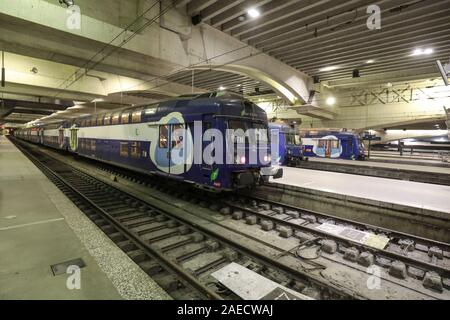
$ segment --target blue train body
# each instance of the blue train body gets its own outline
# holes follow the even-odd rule
[[[302,132],[303,155],[310,157],[333,158],[338,158],[352,160],[364,160],[366,156],[365,153],[365,147],[362,140],[358,135],[349,132],[329,131],[309,131],[305,132]]]
[[[301,161],[308,159],[304,156],[299,132],[287,125],[283,123],[269,123],[269,128],[272,134],[276,133],[278,137],[278,160],[278,164],[283,165],[297,165]],[[273,148],[277,147],[275,143]]]
[[[253,186],[268,180],[268,176],[280,177],[283,173],[270,165],[270,146],[258,144],[257,148],[262,148],[269,155],[262,161],[259,157],[256,163],[250,164],[250,148],[247,144],[244,149],[236,150],[233,164],[224,159],[218,163],[208,163],[203,159],[198,162],[194,162],[195,157],[204,152],[215,136],[205,140],[205,132],[209,129],[216,129],[224,138],[227,129],[265,129],[267,135],[267,117],[265,111],[249,101],[230,94],[211,93],[193,98],[181,98],[150,105],[133,107],[79,118],[55,124],[18,130],[16,137],[97,160],[109,163],[147,174],[153,174],[193,184],[198,187],[212,191],[229,191],[244,187]],[[230,156],[226,151],[222,150],[224,157]]]

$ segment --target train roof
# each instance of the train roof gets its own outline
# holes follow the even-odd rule
[[[279,122],[270,122],[269,125],[269,129],[277,129],[283,132],[294,132],[294,128],[289,125],[285,123]]]
[[[84,120],[101,116],[128,113],[142,112],[142,122],[154,121],[154,119],[159,118],[171,112],[179,112],[184,115],[201,114],[212,114],[220,116],[229,116],[251,118],[256,121],[267,121],[267,116],[264,110],[252,102],[233,92],[222,92],[212,92],[195,95],[186,95],[171,99],[149,104],[143,104],[129,107],[125,107],[106,111],[106,110],[89,115],[81,116],[73,119],[65,120],[56,123],[38,126],[43,128],[56,127],[67,124],[79,123]]]

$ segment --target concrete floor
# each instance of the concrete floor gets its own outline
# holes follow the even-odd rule
[[[284,171],[283,178],[272,181],[279,183],[345,195],[414,207],[450,213],[450,186],[446,186],[382,178],[331,172],[296,168],[284,167]]]
[[[171,298],[121,251],[81,212],[21,153],[4,137],[0,137],[0,300],[7,299],[166,299]],[[82,258],[86,265],[81,271],[81,289],[68,290],[66,284],[71,274],[52,275],[51,265],[77,258]]]

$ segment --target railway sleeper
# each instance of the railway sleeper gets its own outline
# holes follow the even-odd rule
[[[151,260],[150,259],[138,263],[138,264],[145,273],[151,277],[161,272],[163,269],[160,265],[160,264],[153,260]]]

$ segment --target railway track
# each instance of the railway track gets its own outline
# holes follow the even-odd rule
[[[365,268],[373,264],[382,268],[381,278],[391,285],[414,291],[425,298],[448,299],[449,257],[448,244],[436,242],[384,229],[268,201],[252,195],[234,195],[227,197],[218,196],[208,199],[197,191],[152,177],[147,177],[102,163],[102,169],[115,175],[172,195],[202,207],[214,210],[242,225],[241,229],[233,231],[253,239],[257,238],[245,229],[255,228],[266,233],[268,239],[274,236],[292,240],[299,244],[279,253],[276,258],[268,261],[263,256],[232,244],[225,238],[215,238],[210,234],[171,216],[170,212],[162,212],[149,204],[75,169],[59,169],[56,174],[64,192],[69,188],[72,193],[78,193],[80,209],[85,211],[86,201],[91,202],[87,214],[105,233],[113,235],[112,239],[121,240],[116,243],[128,253],[148,273],[165,279],[157,283],[167,282],[166,278],[172,279],[170,287],[174,297],[211,298],[237,298],[210,277],[211,273],[233,261],[252,269],[271,275],[271,279],[305,293],[315,298],[371,298],[371,296],[336,284],[321,273],[326,266],[339,264],[366,274]],[[388,238],[390,243],[382,249],[356,241],[358,231]],[[353,230],[352,237],[329,233],[317,228],[324,224],[332,225]],[[292,258],[306,262],[308,269],[289,266]],[[49,169],[45,162],[57,160],[41,159],[39,163]],[[160,267],[156,267],[155,257],[162,260]],[[312,250],[313,257],[306,257],[304,253]],[[196,259],[202,265],[187,263]],[[68,171],[76,177],[66,175]],[[183,268],[188,265],[199,267]],[[142,252],[146,253],[148,258],[144,258]],[[230,231],[234,226],[227,225]]]
[[[247,268],[263,273],[273,281],[281,282],[281,285],[292,287],[293,291],[297,286],[304,291],[309,286],[320,289],[327,297],[335,299],[357,298],[354,294],[331,284],[310,278],[296,270],[292,270],[255,252],[248,252],[245,248],[232,246],[225,238],[215,238],[196,227],[176,218],[170,213],[154,207],[150,204],[115,188],[60,161],[33,150],[25,149],[24,145],[15,143],[23,153],[62,191],[121,249],[172,296],[177,299],[239,299],[236,295],[222,286],[219,282],[209,275],[232,262],[237,263]],[[309,299],[306,295],[299,293],[298,297]]]

